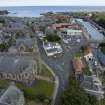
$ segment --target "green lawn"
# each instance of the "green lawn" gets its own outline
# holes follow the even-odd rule
[[[8,87],[9,83],[9,80],[0,80],[0,88],[2,89],[3,87],[3,89]]]
[[[80,48],[75,54],[76,57],[79,57],[83,55],[85,50],[86,46],[81,46]]]
[[[105,105],[105,97],[104,99],[100,101],[100,105]]]
[[[77,57],[81,57],[82,56],[82,52],[80,50],[76,52],[74,56]]]
[[[86,76],[91,76],[92,74],[89,69],[89,66],[87,64],[83,69],[83,74],[88,75]]]
[[[37,99],[37,95],[45,95],[43,96],[51,98],[53,92],[54,86],[54,84],[46,81],[40,80],[36,80],[34,84],[32,85],[34,86],[30,86],[30,87],[25,85],[21,83],[16,83],[16,86],[21,89],[24,93],[25,98],[30,100],[34,100]],[[10,82],[9,80],[0,80],[0,88],[7,88]]]
[[[35,101],[27,100],[25,105],[43,105],[40,103],[36,103]]]
[[[48,104],[37,102],[31,100],[27,100],[25,105],[50,105],[52,104]]]
[[[23,93],[27,96],[25,97],[29,96],[27,97],[32,96],[34,97],[39,94],[43,94],[48,97],[51,97],[53,90],[54,84],[51,83],[46,81],[40,80],[36,81],[36,83],[31,87],[27,87],[24,85],[20,83],[16,83],[17,86],[25,92]]]
[[[54,78],[52,74],[49,69],[51,68],[49,68],[44,64],[42,64],[42,66],[41,75],[47,77]]]

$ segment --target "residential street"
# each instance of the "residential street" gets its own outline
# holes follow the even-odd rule
[[[64,89],[67,84],[67,83],[69,79],[69,77],[72,72],[72,68],[71,61],[74,53],[79,49],[79,45],[77,46],[72,46],[74,47],[69,49],[65,48],[64,49],[64,54],[60,57],[55,58],[49,57],[47,56],[44,50],[42,45],[42,41],[38,39],[38,41],[37,41],[39,49],[40,55],[43,61],[51,68],[52,68],[52,69],[56,75],[57,77],[58,75],[59,81],[59,87],[57,96],[58,98],[59,97],[61,93]],[[58,103],[59,99],[57,98],[56,99],[56,103],[54,104]]]

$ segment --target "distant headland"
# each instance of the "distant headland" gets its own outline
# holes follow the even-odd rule
[[[5,10],[0,10],[0,15],[5,15],[9,14],[9,11]]]

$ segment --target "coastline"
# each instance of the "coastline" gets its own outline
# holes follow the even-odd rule
[[[7,16],[22,17],[37,17],[42,16],[40,14],[52,11],[55,12],[105,12],[105,6],[10,6],[8,7],[0,7],[0,10],[8,10],[6,11],[10,12]]]

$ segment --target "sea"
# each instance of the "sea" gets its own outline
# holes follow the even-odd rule
[[[25,17],[39,17],[41,13],[52,12],[93,12],[91,11],[100,12],[105,12],[105,6],[10,6],[12,7],[8,6],[10,7],[0,7],[0,10],[7,10],[11,13],[7,14],[10,16]]]

